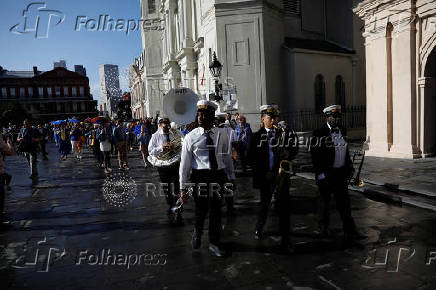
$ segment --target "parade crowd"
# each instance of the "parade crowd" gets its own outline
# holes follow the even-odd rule
[[[167,115],[127,122],[102,116],[80,120],[75,117],[32,126],[28,119],[21,124],[10,123],[2,128],[0,147],[3,156],[0,160],[0,218],[3,228],[8,225],[4,211],[5,190],[11,190],[10,183],[13,177],[4,170],[8,155],[21,154],[27,159],[31,179],[38,179],[38,154],[43,161],[54,157],[60,162],[73,158],[80,163],[82,159],[84,148],[92,149],[96,167],[108,174],[112,172],[111,158],[117,157],[119,170],[129,170],[129,151],[140,150],[144,167],[155,166],[161,182],[173,185],[167,193],[166,199],[168,207],[166,213],[172,223],[183,225],[182,209],[184,204],[193,199],[195,206],[194,229],[191,242],[194,249],[198,249],[201,244],[205,219],[209,218],[209,249],[215,256],[226,256],[220,242],[222,203],[226,203],[228,216],[234,216],[233,197],[237,187],[235,175],[236,165],[245,174],[252,174],[254,187],[260,191],[260,201],[256,225],[253,231],[255,240],[263,239],[263,232],[272,198],[275,194],[281,239],[280,246],[286,252],[292,251],[290,236],[289,188],[292,163],[298,152],[297,134],[281,120],[278,107],[274,105],[265,105],[260,108],[260,123],[253,132],[245,117],[236,113],[218,113],[216,103],[201,99],[197,104],[197,115],[192,123],[181,126],[171,121]],[[333,194],[343,223],[345,244],[349,244],[363,237],[357,230],[352,217],[348,189],[348,180],[353,170],[346,140],[346,129],[340,125],[341,107],[334,105],[324,109],[326,124],[313,132],[314,140],[310,146],[316,181],[320,192],[319,231],[321,236],[329,237],[329,203]],[[46,148],[48,143],[54,144],[59,151],[59,156],[48,156]],[[206,192],[199,184],[218,185],[218,189],[206,188]]]

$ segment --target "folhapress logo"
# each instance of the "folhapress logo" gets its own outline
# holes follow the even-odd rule
[[[65,249],[61,250],[61,249],[50,246],[47,242],[47,238],[45,236],[44,238],[32,239],[27,242],[24,248],[24,255],[17,259],[17,262],[11,267],[16,268],[34,268],[36,272],[49,272],[50,265],[56,260],[62,259],[67,254]]]
[[[35,39],[48,38],[49,31],[51,26],[56,26],[60,24],[64,21],[65,17],[64,13],[60,11],[56,10],[46,9],[46,3],[42,2],[33,2],[28,5],[22,12],[23,19],[20,23],[16,24],[10,28],[10,32],[20,35],[27,34],[34,34]]]

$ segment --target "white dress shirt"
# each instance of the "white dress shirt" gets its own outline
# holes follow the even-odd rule
[[[182,146],[181,161],[179,170],[180,186],[181,190],[185,188],[185,184],[189,182],[189,179],[192,169],[210,169],[211,167],[209,159],[209,149],[206,143],[207,133],[201,126],[193,130],[185,136]],[[218,170],[224,170],[226,173],[229,180],[234,180],[235,177],[233,165],[231,145],[227,131],[225,128],[217,128],[215,127],[210,130],[211,131],[210,135],[213,141],[215,150],[215,155],[217,160]]]
[[[163,144],[167,143],[167,137],[166,135],[160,127],[152,136],[148,146],[148,150],[150,155],[156,156],[159,154],[163,151]],[[174,140],[174,135],[171,131],[168,133],[170,137],[170,141]]]
[[[346,154],[347,144],[342,135],[340,130],[338,128],[339,132],[337,133],[333,133],[332,131],[331,135],[332,141],[335,147],[335,157],[333,165],[333,168],[340,168],[344,166],[345,164]],[[331,130],[332,129],[330,125],[330,124],[326,123]]]

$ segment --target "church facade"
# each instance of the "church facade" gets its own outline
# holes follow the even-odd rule
[[[311,0],[254,0],[248,1],[208,0],[141,0],[141,16],[145,20],[142,30],[142,35],[144,54],[144,72],[142,76],[146,90],[146,115],[151,116],[162,109],[162,96],[170,88],[180,86],[189,87],[205,98],[215,91],[214,80],[209,71],[209,65],[215,52],[223,67],[219,82],[223,84],[222,93],[225,99],[238,99],[238,109],[251,122],[259,123],[259,107],[264,104],[273,103],[279,105],[283,116],[291,116],[295,111],[308,110],[318,113],[325,105],[339,103],[345,106],[365,104],[365,65],[363,39],[360,32],[363,22],[353,13],[352,8],[356,1],[349,0],[339,1]]]
[[[375,156],[401,158],[414,158],[434,156],[436,152],[436,48],[436,4],[430,0],[364,0],[354,10],[365,22],[365,28],[363,34],[365,38],[367,89],[367,138],[368,154]]]

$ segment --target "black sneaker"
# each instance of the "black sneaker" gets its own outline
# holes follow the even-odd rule
[[[191,244],[193,249],[199,249],[201,245],[201,234],[198,234],[196,230],[194,228],[194,232],[193,232]]]

